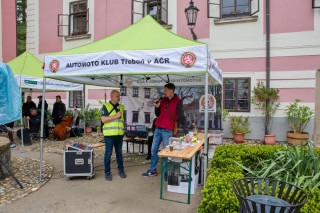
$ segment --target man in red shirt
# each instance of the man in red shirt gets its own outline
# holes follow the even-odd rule
[[[151,164],[150,169],[146,172],[142,174],[142,176],[149,177],[157,176],[157,170],[156,170],[158,159],[158,155],[157,155],[161,141],[165,147],[169,145],[169,139],[173,134],[173,130],[176,122],[180,123],[184,131],[187,136],[187,140],[189,143],[190,139],[188,135],[188,128],[187,130],[186,120],[183,109],[183,104],[179,97],[174,93],[175,89],[175,84],[169,83],[164,86],[164,91],[165,97],[155,103],[155,113],[158,118],[155,123],[156,128],[155,129],[154,136],[152,144],[151,153]],[[167,161],[166,164],[166,168],[164,177],[167,181]]]

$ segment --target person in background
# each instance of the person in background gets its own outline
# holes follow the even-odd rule
[[[31,133],[35,133],[39,132],[41,122],[41,118],[39,114],[37,112],[36,108],[31,108],[30,111],[30,116],[26,116],[26,119],[29,124],[30,125],[26,124],[26,128],[23,129],[23,141],[25,146],[27,146],[31,145],[31,142],[29,134]],[[21,140],[21,129],[17,131],[17,135]]]
[[[44,106],[44,138],[50,137],[49,136],[49,129],[47,120],[48,110],[48,105],[45,99],[44,101],[45,105]],[[38,96],[39,102],[37,108],[37,110],[41,117],[42,103],[42,98],[43,98],[42,96]]]
[[[183,104],[178,95],[174,93],[175,89],[175,84],[169,83],[164,86],[164,91],[165,97],[155,103],[155,114],[157,117],[155,124],[156,128],[155,129],[154,136],[152,144],[151,153],[151,162],[150,169],[146,172],[141,175],[145,177],[150,177],[157,176],[157,170],[156,170],[158,159],[158,152],[161,141],[165,147],[169,145],[169,138],[172,137],[174,128],[176,122],[180,123],[186,136],[187,142],[190,142],[191,138],[188,134],[188,129],[186,123],[186,118],[184,114],[183,108]],[[167,161],[166,162],[164,178],[167,182],[168,174]]]
[[[150,160],[151,158],[151,149],[153,140],[153,136],[155,131],[155,123],[157,118],[156,117],[153,121],[152,127],[151,128],[151,132],[148,134],[150,134],[148,138],[148,153],[146,159],[146,160]]]
[[[118,167],[119,176],[122,178],[127,178],[124,170],[122,154],[122,148],[124,132],[124,106],[118,102],[120,102],[120,92],[116,90],[111,90],[111,100],[103,105],[101,116],[101,120],[104,124],[103,127],[103,131],[105,146],[104,164],[105,168],[105,179],[111,182],[112,178],[110,166],[110,161],[113,149],[113,147],[115,148],[116,156]]]
[[[39,101],[37,109],[40,110],[42,109],[42,96],[38,96]],[[44,110],[47,111],[48,109],[48,105],[45,99],[44,101],[45,105]]]
[[[60,123],[66,111],[66,109],[65,105],[61,100],[61,96],[59,95],[56,96],[56,101],[53,106],[52,117],[53,117],[53,121],[54,125],[56,125]]]
[[[23,102],[22,111],[22,116],[30,116],[30,109],[32,108],[36,108],[36,105],[32,100],[31,96],[27,96],[27,100],[24,104]]]

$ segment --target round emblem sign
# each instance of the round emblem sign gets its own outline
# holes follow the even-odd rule
[[[191,52],[188,52],[184,53],[181,57],[181,64],[187,68],[189,68],[193,66],[195,64],[196,60],[196,55],[193,53]]]
[[[59,67],[59,61],[57,60],[52,60],[49,65],[49,67],[50,71],[54,73],[58,71]]]

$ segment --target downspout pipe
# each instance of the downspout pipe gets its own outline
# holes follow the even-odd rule
[[[266,0],[266,88],[269,89],[270,87],[270,0]],[[269,134],[267,125],[266,125],[265,126],[265,134]],[[265,118],[266,120],[268,115],[266,113],[266,118]],[[267,106],[269,101],[270,100],[267,100]],[[265,121],[265,125],[266,123]]]

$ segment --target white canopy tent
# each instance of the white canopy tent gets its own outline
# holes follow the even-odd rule
[[[193,86],[197,85],[205,86],[205,136],[207,139],[208,133],[208,84],[222,84],[222,72],[218,67],[216,62],[211,55],[206,44],[181,37],[165,29],[150,16],[146,16],[145,18],[125,29],[117,33],[96,42],[76,48],[51,55],[45,56],[44,76],[55,79],[79,83],[102,86],[120,87],[123,86],[129,87],[134,86],[162,86],[167,82],[171,82],[178,86]],[[207,155],[204,155],[206,159],[204,165],[204,180],[206,180],[207,166]],[[205,154],[208,152],[208,144],[205,142]],[[42,147],[40,157],[40,162],[42,162]],[[45,92],[45,84],[43,90],[43,97]]]

